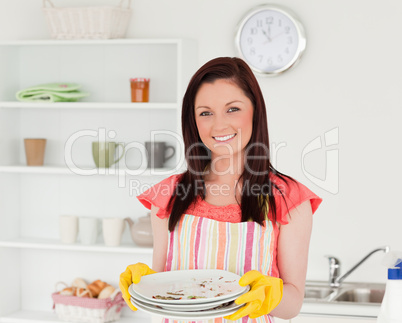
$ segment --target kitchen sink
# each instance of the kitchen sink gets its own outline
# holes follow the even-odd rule
[[[324,282],[306,282],[304,302],[311,302],[339,303],[341,302],[351,304],[365,304],[380,305],[384,296],[385,290],[385,284],[369,283],[345,283],[338,287],[330,287],[328,283]]]
[[[305,298],[312,299],[323,299],[327,297],[333,292],[331,288],[312,287],[311,287],[305,290]]]
[[[356,288],[340,292],[334,299],[334,301],[341,302],[367,303],[376,303],[380,304],[384,298],[385,289],[376,289],[360,288]]]
[[[336,292],[334,289],[329,286],[325,286],[314,284],[316,285],[306,285],[305,288],[305,299],[314,300],[322,300],[328,298],[332,293]]]

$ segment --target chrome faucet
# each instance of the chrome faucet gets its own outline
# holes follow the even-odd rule
[[[326,256],[329,260],[329,282],[331,287],[339,287],[343,280],[347,277],[355,270],[373,254],[379,251],[382,251],[386,253],[389,252],[390,248],[389,246],[385,246],[380,248],[375,249],[368,254],[347,272],[340,276],[340,262],[336,257],[330,256]]]

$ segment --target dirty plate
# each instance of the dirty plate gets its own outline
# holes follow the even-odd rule
[[[195,303],[187,304],[173,304],[157,303],[144,298],[138,294],[133,291],[130,285],[129,291],[133,299],[142,303],[148,304],[150,305],[157,306],[158,309],[162,309],[174,311],[191,312],[196,311],[200,311],[208,309],[212,309],[227,303],[233,302],[233,301],[242,294],[232,296],[222,300],[213,301],[206,303],[201,303],[193,304]],[[247,286],[245,292],[249,291],[249,286]]]
[[[153,304],[198,304],[219,301],[223,303],[225,299],[231,298],[239,295],[245,292],[249,286],[243,287],[238,284],[240,277],[239,275],[223,270],[206,269],[204,270],[182,270],[163,272],[150,275],[144,276],[138,284],[132,284],[129,289],[129,292],[134,298],[139,295],[144,299]]]
[[[233,314],[243,305],[237,305],[233,302],[228,306],[217,309],[213,309],[195,312],[188,312],[172,311],[159,308],[155,306],[150,305],[131,298],[131,303],[137,308],[143,311],[152,315],[156,315],[161,316],[165,318],[175,319],[192,320],[203,320],[217,318]]]

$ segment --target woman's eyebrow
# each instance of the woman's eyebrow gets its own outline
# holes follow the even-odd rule
[[[232,105],[230,104],[237,103],[244,103],[243,101],[239,100],[235,100],[231,101],[225,104],[225,106]],[[211,108],[207,106],[199,106],[194,109],[196,110],[202,108],[209,109]]]
[[[199,106],[194,109],[196,110],[202,108],[211,109],[207,106]]]
[[[225,106],[232,105],[230,104],[237,103],[245,103],[243,101],[239,100],[233,100],[235,101],[228,102]]]

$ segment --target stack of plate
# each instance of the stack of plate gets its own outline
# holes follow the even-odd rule
[[[249,290],[249,286],[243,287],[238,284],[240,276],[230,272],[222,270],[178,270],[158,273],[142,277],[138,284],[132,284],[129,288],[132,304],[137,308],[153,315],[158,315],[166,318],[179,319],[196,319],[200,320],[221,317],[234,313],[242,306],[234,303],[235,299]]]

